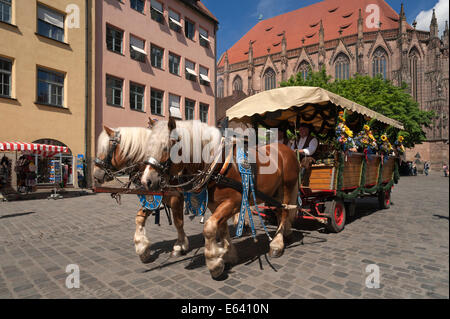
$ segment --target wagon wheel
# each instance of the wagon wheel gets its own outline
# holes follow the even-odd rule
[[[346,220],[346,211],[345,206],[343,201],[337,200],[332,200],[334,201],[329,201],[325,203],[325,209],[324,213],[328,218],[328,222],[326,226],[328,230],[335,233],[339,233],[344,229]]]
[[[389,209],[391,204],[391,189],[389,189],[385,191],[380,191],[378,194],[378,200],[380,209]]]

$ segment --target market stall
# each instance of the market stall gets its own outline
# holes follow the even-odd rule
[[[12,180],[14,180],[18,193],[29,193],[35,190],[38,177],[36,173],[37,169],[37,165],[35,159],[37,154],[41,157],[50,159],[58,154],[69,153],[68,147],[62,146],[44,144],[16,142],[0,142],[0,152],[4,153],[2,159],[8,169],[2,169],[3,176],[2,180],[4,181],[1,187],[3,191],[7,190],[11,191],[12,187]],[[49,160],[49,181],[54,187],[54,198],[58,197],[55,190],[64,177],[64,172],[61,167],[61,163],[56,160]],[[16,178],[12,178],[12,172],[16,172]],[[16,162],[12,170],[12,165],[12,161]]]

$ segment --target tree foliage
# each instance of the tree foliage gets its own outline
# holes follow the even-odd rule
[[[340,80],[332,81],[331,76],[327,75],[324,67],[321,71],[315,72],[309,72],[305,81],[300,73],[291,77],[289,80],[281,83],[281,87],[292,86],[311,86],[320,87],[337,94],[386,116],[402,123],[405,129],[401,131],[392,127],[385,127],[378,122],[375,129],[380,134],[385,132],[393,143],[399,134],[405,137],[404,144],[407,147],[412,147],[416,144],[426,140],[426,135],[422,128],[431,126],[430,125],[435,112],[420,110],[419,105],[406,91],[407,87],[405,83],[400,87],[395,86],[389,81],[384,79],[380,76],[375,77],[363,76],[357,74],[353,77],[346,80]]]

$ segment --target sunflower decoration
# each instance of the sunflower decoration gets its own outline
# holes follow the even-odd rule
[[[384,134],[382,134],[380,138],[381,139],[381,143],[379,148],[382,154],[386,156],[389,156],[392,152],[394,150],[388,138],[386,133]]]
[[[364,125],[362,131],[360,131],[355,139],[356,144],[359,148],[361,151],[366,152],[366,149],[369,154],[375,154],[378,148],[377,142],[371,130],[371,125],[374,120],[371,120],[369,123]]]
[[[396,142],[394,144],[395,148],[399,155],[401,155],[405,153],[405,148],[403,144],[404,138],[402,135],[398,135]]]
[[[355,148],[355,143],[353,139],[353,133],[351,129],[345,125],[347,115],[346,111],[340,111],[338,117],[338,123],[336,129],[336,139],[343,151],[346,151]]]

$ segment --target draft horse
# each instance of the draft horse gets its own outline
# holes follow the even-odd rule
[[[140,183],[150,190],[157,190],[172,183],[177,183],[173,176],[192,176],[210,166],[203,157],[199,163],[181,161],[173,162],[172,155],[179,155],[180,145],[192,148],[196,140],[201,139],[202,153],[208,145],[215,152],[220,147],[222,135],[218,129],[198,121],[176,121],[170,117],[168,121],[160,121],[153,127],[148,146],[149,158]],[[205,249],[204,253],[207,266],[213,278],[217,278],[223,273],[226,263],[233,264],[238,261],[237,252],[231,241],[227,221],[240,211],[242,195],[239,190],[219,182],[218,175],[223,173],[222,179],[233,180],[241,183],[241,177],[235,159],[229,165],[224,151],[221,160],[222,165],[217,165],[210,179],[205,182],[208,192],[208,207],[213,214],[205,223],[203,233],[205,240]],[[284,205],[277,212],[278,227],[274,237],[270,244],[269,256],[274,257],[280,257],[284,250],[284,238],[292,234],[291,225],[294,218],[297,208],[293,209],[297,202],[299,165],[295,154],[290,148],[283,144],[278,144],[275,153],[269,145],[260,146],[256,148],[256,190]],[[261,173],[270,165],[276,165],[275,171],[269,175]],[[232,150],[233,159],[236,155],[236,147]],[[194,155],[190,154],[190,161]]]
[[[98,139],[97,157],[95,161],[94,175],[94,179],[97,185],[113,180],[118,171],[125,171],[130,174],[136,184],[140,184],[140,176],[145,167],[143,163],[148,157],[148,145],[152,133],[151,129],[136,127],[120,127],[115,129],[105,126]],[[184,199],[181,193],[174,192],[163,197],[163,203],[171,208],[174,222],[178,235],[171,254],[174,257],[180,256],[189,250],[189,241],[184,231],[183,208]],[[136,229],[134,236],[135,249],[142,262],[146,263],[151,260],[150,242],[146,235],[145,228],[145,222],[149,215],[149,211],[142,208],[138,212],[135,219]],[[154,122],[150,120],[149,124],[150,128]]]

